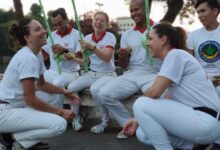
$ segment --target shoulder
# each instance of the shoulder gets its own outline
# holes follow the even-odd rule
[[[77,29],[73,28],[72,29],[71,34],[75,34],[79,35],[79,31]]]
[[[167,55],[167,58],[176,57],[180,59],[190,56],[192,54],[188,54],[190,53],[182,49],[175,49],[171,50]]]
[[[198,29],[197,29],[191,32],[189,32],[189,36],[194,37],[198,36],[198,34],[203,33],[204,29],[205,28],[200,28]]]
[[[85,39],[89,39],[88,40],[92,38],[92,34],[94,33],[89,33],[91,34],[87,34],[85,37]]]
[[[111,38],[115,38],[115,35],[114,34],[110,32],[106,32],[106,35],[104,36]]]
[[[33,58],[37,59],[36,58],[32,51],[28,48],[26,47],[24,47],[20,49],[16,54],[16,56],[24,59],[35,59]]]
[[[122,32],[122,37],[126,37],[126,38],[131,36],[132,34],[132,36],[136,33],[138,32],[135,30],[134,31],[134,27],[131,28],[124,32]]]
[[[37,61],[37,57],[26,47],[24,47],[20,49],[15,55],[12,60],[13,62],[19,65],[20,64],[26,64],[33,65],[31,64],[35,65]]]

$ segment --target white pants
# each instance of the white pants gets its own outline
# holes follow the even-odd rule
[[[57,86],[62,87],[67,87],[69,84],[70,83],[74,80],[77,80],[75,79],[79,78],[79,73],[77,72],[62,72],[60,75],[58,72],[51,70],[47,70],[44,74],[45,81],[46,81]]]
[[[59,87],[65,87],[67,88],[70,83],[75,80],[79,78],[79,73],[77,72],[63,72],[60,74],[56,71],[51,70],[47,70],[44,74],[45,81],[50,83]],[[59,104],[59,108],[61,105],[61,109],[63,106],[65,97],[63,96]]]
[[[71,82],[68,87],[68,90],[75,92],[73,93],[77,93],[82,90],[88,88],[99,79],[106,77],[102,81],[97,84],[93,86],[92,91],[96,90],[97,88],[100,89],[103,84],[107,83],[112,78],[116,76],[116,74],[115,72],[107,73],[102,73],[90,71],[89,72],[78,78],[78,79]],[[71,108],[73,112],[74,112],[76,116],[79,115],[79,105],[71,105]],[[97,98],[94,92],[91,92],[92,96],[95,96],[93,98],[98,106],[100,106],[98,101],[95,99]],[[102,109],[101,106],[100,108]]]
[[[113,78],[116,78],[112,76],[105,76],[99,79],[91,85],[90,90],[92,96],[94,101],[96,104],[96,105],[100,110],[101,118],[103,123],[106,123],[110,121],[108,120],[110,120],[108,111],[106,107],[100,103],[101,99],[99,95],[99,92],[101,88],[109,82],[113,80]]]
[[[141,90],[143,92],[152,85],[153,82],[156,77],[156,73],[151,73],[143,71],[127,71],[122,75],[109,82],[103,87],[99,90],[100,103],[106,107],[114,116],[117,121],[122,128],[124,125],[131,117],[128,110],[125,107],[120,101],[131,96]]]
[[[212,143],[217,140],[220,136],[220,123],[217,119],[210,115],[204,112],[196,110],[190,107],[180,103],[173,100],[161,99],[153,99],[146,97],[142,97],[137,99],[133,106],[134,115],[139,125],[138,129],[136,132],[138,139],[142,142],[146,144],[151,144],[158,150],[173,150],[173,147],[177,147],[186,150],[192,149],[194,143],[199,144],[207,144]]]
[[[63,108],[63,103],[64,95],[62,94],[58,94],[48,93],[38,90],[40,91],[36,91],[36,96],[40,98],[41,98],[41,100],[50,104],[59,108]]]
[[[216,86],[215,88],[217,93],[220,99],[220,86]]]
[[[56,136],[62,133],[66,130],[67,124],[66,120],[59,116],[51,113],[43,112],[33,109],[29,107],[17,108],[12,107],[12,105],[8,104],[0,104],[0,133],[15,133],[13,134],[17,142],[18,141],[25,149],[29,148],[43,139],[51,137]],[[37,96],[49,102],[53,102],[56,105],[52,100],[57,100],[58,96],[57,94],[51,95],[53,94],[47,94],[43,92],[38,92]],[[43,95],[45,97],[40,97],[40,95],[42,96]]]

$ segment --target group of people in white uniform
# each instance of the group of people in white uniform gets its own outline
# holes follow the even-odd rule
[[[80,39],[80,33],[69,25],[65,10],[60,8],[52,12],[52,23],[56,30],[52,32],[53,44],[47,36],[47,32],[38,21],[31,19],[22,19],[18,25],[13,25],[10,30],[10,34],[22,47],[11,60],[5,72],[0,85],[0,132],[2,136],[0,143],[0,149],[13,149],[44,148],[49,146],[41,140],[51,137],[56,136],[64,132],[67,126],[66,120],[71,121],[74,132],[83,129],[83,120],[79,112],[80,100],[78,92],[89,87],[94,102],[100,110],[101,122],[90,129],[91,133],[103,133],[110,123],[110,112],[123,130],[116,135],[119,140],[128,138],[136,133],[138,140],[145,144],[151,144],[156,150],[171,150],[176,149],[191,150],[195,144],[207,145],[212,144],[212,150],[220,149],[220,97],[220,86],[212,85],[212,79],[220,75],[220,26],[217,18],[220,10],[218,0],[198,0],[195,5],[196,10],[203,27],[187,35],[183,28],[175,27],[168,23],[157,23],[151,20],[151,29],[147,32],[145,5],[145,0],[132,0],[130,4],[130,14],[136,25],[122,34],[119,52],[127,55],[118,55],[121,61],[125,60],[125,56],[129,56],[129,61],[125,72],[118,77],[115,71],[114,57],[116,41],[115,35],[107,31],[109,16],[104,12],[99,11],[95,13],[92,24],[94,32]],[[133,106],[133,117],[122,103],[126,98],[138,92],[142,90],[143,96],[137,99]],[[89,71],[80,76],[80,66],[85,65],[85,60],[77,56],[85,51],[89,51],[87,58],[89,62]],[[64,98],[70,103],[71,110],[63,109]],[[146,45],[147,49],[142,43],[143,36],[148,32]],[[46,59],[50,59],[50,67],[46,70],[44,64]],[[57,56],[62,55],[61,60]]]

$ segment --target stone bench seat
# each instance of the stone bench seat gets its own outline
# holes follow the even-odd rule
[[[89,88],[84,90],[79,93],[79,95],[81,100],[80,109],[80,113],[82,117],[86,120],[91,119],[95,119],[95,120],[99,119],[100,121],[100,113],[93,100],[92,101],[92,96],[91,96]],[[133,104],[137,98],[143,95],[142,92],[139,92],[124,100],[122,100],[122,102],[132,115],[132,108]],[[110,113],[111,122],[111,126],[114,127],[118,127],[118,125],[115,120],[113,116]]]

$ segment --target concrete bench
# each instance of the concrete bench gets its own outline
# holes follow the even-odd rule
[[[80,113],[82,117],[86,120],[95,120],[99,119],[100,121],[100,113],[94,102],[90,93],[89,89],[86,89],[79,93],[80,99],[81,97]],[[123,105],[124,104],[131,114],[133,114],[132,109],[133,104],[137,98],[143,95],[141,92],[139,92],[122,101]],[[115,120],[113,116],[110,113],[111,122],[111,126],[114,127],[118,127],[118,125]]]

